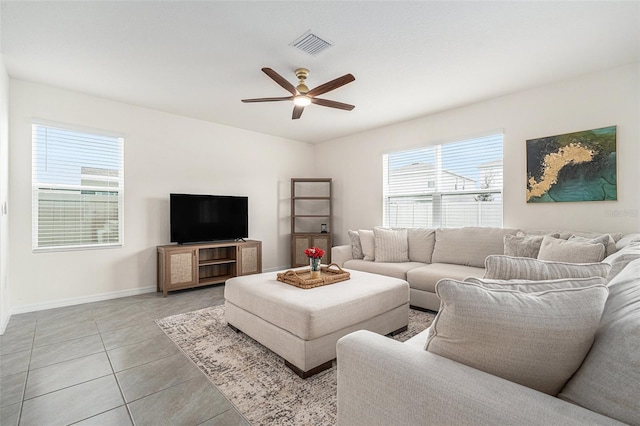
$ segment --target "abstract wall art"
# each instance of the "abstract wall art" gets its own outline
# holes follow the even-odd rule
[[[616,137],[616,126],[602,128],[534,139],[526,140],[527,182],[526,197],[527,203],[593,201],[606,201],[617,200]]]

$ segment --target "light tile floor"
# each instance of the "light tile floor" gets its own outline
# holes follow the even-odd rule
[[[1,426],[18,425],[160,425],[249,425],[222,394],[155,324],[153,320],[223,303],[224,285],[170,293],[165,299],[160,292],[17,315],[12,316],[4,335],[0,336],[0,422]]]

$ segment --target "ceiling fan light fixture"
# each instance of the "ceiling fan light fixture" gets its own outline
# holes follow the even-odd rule
[[[311,99],[308,97],[304,95],[298,95],[293,98],[293,102],[295,105],[304,107],[307,106],[311,104]]]

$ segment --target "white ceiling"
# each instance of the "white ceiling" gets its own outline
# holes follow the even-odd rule
[[[464,2],[450,1],[344,1],[336,2],[314,1],[163,1],[129,2],[125,1],[43,2],[2,1],[1,18],[2,53],[10,77],[37,82],[231,126],[313,143],[319,142],[588,73],[640,61],[640,0],[591,2],[573,1]],[[311,88],[350,72],[356,81],[320,97],[357,105],[351,112],[310,105],[299,120],[291,120],[292,105],[288,102],[243,104],[242,98],[288,96],[287,92],[259,70],[269,66],[296,85],[294,70],[300,66],[311,69],[307,84]],[[309,29],[333,42],[334,46],[314,57],[295,49],[289,44]]]

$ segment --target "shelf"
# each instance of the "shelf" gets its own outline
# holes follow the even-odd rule
[[[228,274],[230,275],[222,275],[213,277],[203,278],[199,279],[199,284],[202,285],[215,284],[222,283],[233,277],[233,275]]]
[[[224,264],[236,263],[236,259],[217,259],[213,260],[203,260],[199,261],[199,266],[217,265]]]
[[[329,218],[332,216],[328,215],[294,215],[293,218]]]
[[[308,196],[297,196],[292,198],[294,199],[292,200],[331,200],[331,198],[329,197]]]

